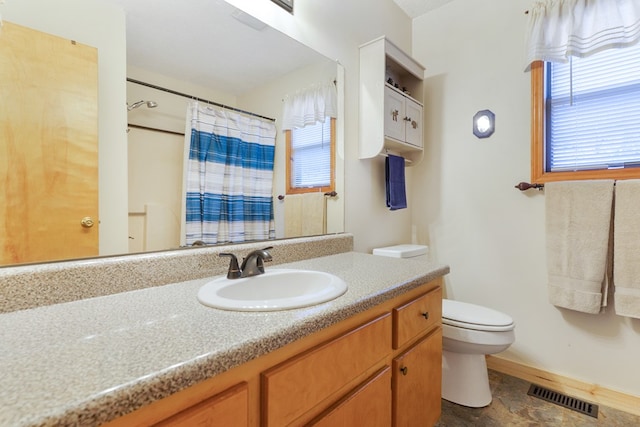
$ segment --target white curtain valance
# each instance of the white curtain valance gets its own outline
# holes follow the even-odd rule
[[[540,60],[554,62],[567,62],[570,56],[584,57],[606,49],[628,46],[637,42],[640,38],[640,0],[537,0],[530,12],[526,41],[527,55],[526,70],[528,71],[533,61]]]
[[[296,128],[300,128],[320,122],[324,123],[326,117],[336,117],[337,113],[336,88],[333,82],[312,85],[310,88],[300,90],[292,95],[287,95],[284,100],[282,130],[290,130]]]

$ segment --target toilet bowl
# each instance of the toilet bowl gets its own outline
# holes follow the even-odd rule
[[[514,324],[512,318],[501,312],[477,305],[453,300],[443,299],[442,311],[443,315],[442,321],[443,335],[442,398],[455,403],[471,407],[483,407],[489,405],[492,400],[485,356],[506,350],[515,340]]]
[[[443,298],[442,307],[443,351],[442,364],[442,398],[461,405],[472,407],[483,407],[489,405],[492,399],[485,356],[506,350],[515,340],[514,323],[511,317],[498,311],[478,305]],[[428,247],[419,245],[399,245],[375,249],[372,254],[377,255],[420,260],[426,260]]]

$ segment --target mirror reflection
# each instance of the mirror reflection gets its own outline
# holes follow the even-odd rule
[[[44,247],[39,259],[15,259],[14,255],[3,254],[0,265],[170,249],[184,245],[183,184],[184,180],[186,112],[192,97],[207,101],[200,105],[231,111],[237,109],[275,119],[275,153],[273,164],[274,238],[295,237],[285,235],[285,206],[288,196],[279,201],[278,195],[286,195],[285,142],[280,126],[284,98],[316,84],[336,80],[341,68],[333,61],[287,37],[220,0],[194,1],[186,5],[164,2],[109,0],[62,0],[55,9],[44,0],[24,0],[15,4],[10,0],[2,8],[3,19],[19,25],[95,47],[98,66],[97,136],[99,147],[99,180],[99,212],[68,220],[80,231],[80,237],[99,236],[92,252],[67,254],[57,248],[48,248],[49,234],[44,229],[30,246]],[[324,214],[326,233],[343,232],[343,168],[341,150],[336,150],[336,197],[327,199]],[[109,60],[110,50],[118,50],[118,42],[123,46],[126,31],[126,67],[120,75],[127,78],[126,86],[118,90],[117,60]],[[69,232],[59,239],[66,248],[79,246],[67,240]],[[81,226],[84,216],[90,216],[95,225],[90,227]],[[9,176],[12,169],[4,165],[3,176]],[[103,32],[100,37],[89,35],[89,31]],[[104,80],[110,74],[115,76],[110,84]],[[167,22],[171,22],[171,31],[166,31]],[[226,110],[215,104],[233,107]],[[2,197],[9,198],[15,196],[4,193]],[[70,204],[77,204],[78,194]],[[32,17],[36,9],[40,18]],[[105,23],[91,26],[92,21]],[[82,16],[77,15],[81,3]]]

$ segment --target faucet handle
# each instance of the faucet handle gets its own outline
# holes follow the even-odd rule
[[[237,258],[234,254],[230,253],[220,253],[218,257],[231,257],[227,275],[227,279],[236,279],[241,277],[242,273],[240,267],[239,267]]]

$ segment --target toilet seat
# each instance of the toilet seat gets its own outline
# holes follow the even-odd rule
[[[515,326],[512,318],[504,313],[485,307],[473,304],[458,301],[443,299],[442,304],[442,323],[450,326],[481,331],[498,332],[513,330]]]

